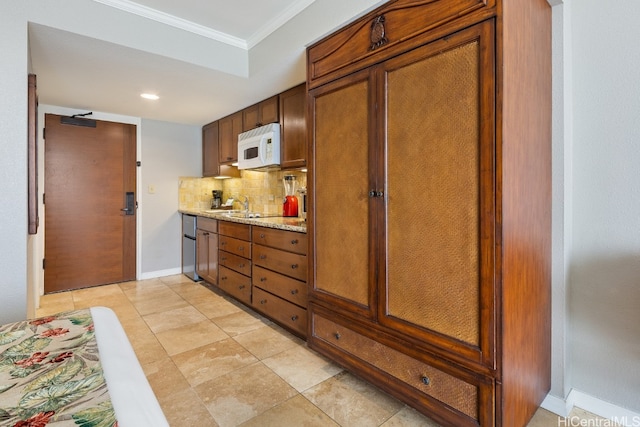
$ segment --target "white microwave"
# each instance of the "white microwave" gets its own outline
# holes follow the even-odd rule
[[[278,169],[280,165],[280,125],[277,123],[273,123],[239,134],[238,139],[238,169],[256,169],[261,170]]]

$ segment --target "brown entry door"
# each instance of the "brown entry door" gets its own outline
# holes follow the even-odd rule
[[[136,129],[135,125],[101,121],[77,121],[85,125],[65,124],[61,115],[46,114],[45,121],[45,293],[132,280],[136,279]],[[96,127],[85,126],[94,122]]]

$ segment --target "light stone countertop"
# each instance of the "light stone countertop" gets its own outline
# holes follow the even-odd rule
[[[246,224],[278,229],[290,231],[306,233],[306,223],[303,218],[295,217],[277,217],[255,218],[243,218],[230,216],[224,213],[212,212],[207,212],[204,210],[197,210],[179,209],[179,213],[192,215],[226,221]]]

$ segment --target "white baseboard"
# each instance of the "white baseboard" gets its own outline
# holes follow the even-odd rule
[[[541,407],[560,416],[568,417],[574,407],[579,408],[596,415],[626,427],[640,427],[640,414],[594,397],[574,389],[573,388],[565,400],[556,396],[548,395],[542,403]],[[575,425],[587,425],[581,424],[576,421]]]
[[[183,273],[181,267],[177,267],[179,268],[168,269],[149,272],[141,273],[139,281],[140,280],[144,280],[173,275],[179,274]]]

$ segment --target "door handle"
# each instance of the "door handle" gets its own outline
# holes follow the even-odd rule
[[[126,207],[121,209],[121,211],[125,212],[125,215],[134,215],[135,213],[135,205],[134,192],[126,192],[125,197],[125,199]]]

